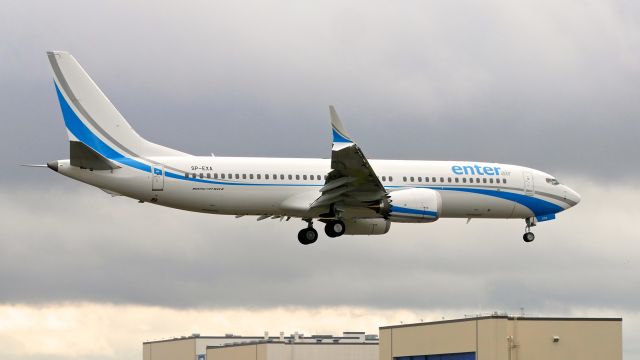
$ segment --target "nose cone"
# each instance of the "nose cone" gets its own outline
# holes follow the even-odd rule
[[[576,205],[581,201],[581,197],[577,192],[572,189],[568,187],[566,189],[566,198],[572,202],[572,205],[570,206],[574,206]]]

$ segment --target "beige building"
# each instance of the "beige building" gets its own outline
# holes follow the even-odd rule
[[[296,333],[286,336],[281,331],[280,336],[269,336],[267,332],[262,336],[244,336],[229,334],[222,336],[201,336],[197,334],[168,339],[143,342],[143,360],[207,360],[207,354],[213,349],[220,347],[228,348],[225,353],[237,351],[242,355],[246,351],[244,345],[248,348],[254,347],[258,344],[277,345],[275,346],[268,346],[270,354],[288,353],[295,354],[302,352],[314,352],[312,347],[303,350],[291,350],[298,347],[280,346],[294,344],[331,345],[315,352],[333,354],[332,350],[327,349],[335,345],[344,351],[356,354],[359,350],[352,350],[348,347],[342,347],[346,344],[372,344],[371,349],[375,348],[375,357],[358,357],[344,358],[351,360],[377,360],[378,335],[367,335],[363,332],[344,332],[342,336],[322,335],[316,335],[306,336]],[[280,359],[273,354],[267,359]],[[372,352],[362,348],[361,352]],[[290,360],[295,358],[288,357],[285,359]],[[281,348],[285,350],[277,350]]]
[[[380,327],[379,360],[567,360],[571,359],[588,360],[622,360],[622,318],[557,318],[500,316],[490,316],[393,326]]]
[[[300,343],[278,342],[262,342],[262,343],[231,345],[220,347],[208,347],[206,353],[206,360],[378,360],[378,343]]]

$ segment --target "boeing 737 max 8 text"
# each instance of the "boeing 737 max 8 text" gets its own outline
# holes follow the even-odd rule
[[[430,223],[442,218],[492,218],[525,219],[526,229],[523,239],[528,242],[535,239],[529,228],[539,222],[554,219],[557,213],[576,205],[581,199],[577,193],[547,173],[515,165],[458,161],[425,161],[369,160],[348,134],[333,107],[330,111],[333,139],[331,159],[266,158],[195,156],[150,142],[138,135],[82,68],[71,54],[64,52],[49,52],[48,57],[53,71],[55,88],[68,134],[70,149],[70,159],[48,162],[48,167],[67,177],[98,187],[110,194],[127,196],[141,201],[185,210],[215,214],[280,219],[300,218],[308,224],[297,234],[301,244],[312,244],[319,236],[313,225],[314,220],[322,222],[327,236],[386,234],[393,222],[410,223]]]

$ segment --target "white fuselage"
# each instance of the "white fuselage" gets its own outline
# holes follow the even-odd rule
[[[170,156],[150,158],[158,167],[151,167],[151,172],[125,166],[112,170],[91,170],[70,166],[69,161],[59,161],[58,171],[67,176],[109,191],[140,200],[179,209],[216,214],[241,215],[275,215],[308,218],[316,217],[321,210],[310,210],[309,205],[318,198],[331,164],[330,159],[221,157]],[[438,191],[442,199],[441,218],[537,218],[542,221],[576,204],[581,199],[577,193],[564,185],[550,182],[551,175],[529,168],[505,164],[452,161],[369,160],[371,165],[388,192],[410,188],[426,188]]]

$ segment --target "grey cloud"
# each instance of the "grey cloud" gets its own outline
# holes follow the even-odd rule
[[[412,159],[466,159],[509,162],[535,167],[561,176],[576,174],[602,178],[614,172],[617,179],[637,175],[635,168],[626,169],[637,152],[639,79],[638,5],[613,1],[584,5],[568,2],[536,2],[534,6],[496,2],[431,3],[407,2],[402,4],[333,2],[311,5],[283,2],[192,3],[188,6],[160,1],[152,7],[142,3],[116,2],[93,4],[72,1],[60,3],[28,2],[6,5],[0,19],[2,57],[0,103],[3,113],[0,161],[6,164],[41,161],[67,157],[65,134],[43,51],[50,49],[71,50],[140,133],[154,141],[197,154],[280,156],[328,156],[327,104],[336,104],[350,131],[370,157]],[[23,170],[6,173],[7,182],[30,181]]]

